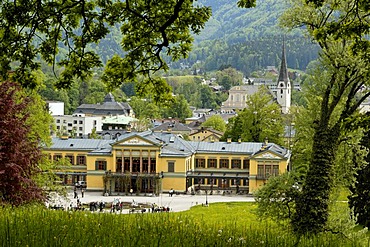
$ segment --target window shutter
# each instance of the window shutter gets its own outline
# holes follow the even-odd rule
[[[95,161],[95,170],[98,170],[99,168],[99,166],[98,161]]]

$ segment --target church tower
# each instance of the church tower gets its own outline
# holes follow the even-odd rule
[[[291,104],[291,84],[289,79],[287,66],[286,62],[285,43],[283,40],[282,55],[281,65],[280,69],[279,76],[277,84],[277,101],[280,105],[282,110],[282,113],[286,114],[289,113],[289,109]]]

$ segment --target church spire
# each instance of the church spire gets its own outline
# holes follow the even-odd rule
[[[281,81],[288,82],[289,78],[288,77],[288,71],[286,61],[285,45],[285,41],[283,38],[282,55],[281,65],[280,69],[278,82],[283,82]]]
[[[291,86],[290,81],[288,76],[288,72],[286,60],[285,41],[283,38],[282,55],[281,66],[279,74],[279,78],[277,84],[277,90],[276,92],[277,100],[281,107],[284,114],[288,113],[291,105]]]

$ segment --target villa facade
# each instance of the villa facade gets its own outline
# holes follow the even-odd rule
[[[54,138],[52,146],[43,149],[53,161],[62,158],[70,160],[71,166],[60,167],[56,172],[65,184],[72,185],[78,181],[87,181],[87,190],[102,191],[113,194],[126,192],[132,190],[136,193],[156,193],[160,191],[167,192],[172,189],[181,193],[201,191],[218,192],[226,191],[230,193],[252,193],[260,186],[264,184],[269,177],[285,172],[290,160],[290,151],[275,144],[266,142],[262,143],[238,142],[198,142],[186,141],[177,135],[167,132],[148,132],[128,132],[113,140],[93,139],[84,139]]]

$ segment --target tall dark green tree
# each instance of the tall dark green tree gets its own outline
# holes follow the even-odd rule
[[[309,1],[295,0],[290,8],[282,18],[283,23],[290,27],[305,27],[309,35],[318,43],[321,48],[319,69],[324,76],[323,80],[319,87],[321,100],[317,118],[313,123],[314,130],[312,146],[312,155],[309,160],[308,169],[301,193],[296,201],[296,211],[292,222],[294,231],[298,234],[316,234],[325,230],[329,214],[328,209],[330,201],[330,193],[333,187],[333,172],[337,151],[340,144],[341,134],[343,130],[353,125],[354,120],[353,116],[360,104],[369,96],[370,92],[366,90],[370,75],[368,68],[370,64],[370,60],[367,54],[370,52],[370,42],[367,37],[370,31],[368,2],[362,1],[349,0],[343,1]]]
[[[361,225],[365,227],[370,227],[370,182],[369,178],[370,174],[370,153],[368,153],[365,159],[365,164],[362,164],[354,160],[357,169],[355,173],[355,177],[354,182],[350,186],[350,195],[348,196],[350,209],[353,209],[353,212],[356,217],[356,222]],[[370,145],[370,141],[369,120],[369,114],[366,114],[366,116],[361,116],[365,118],[363,122],[362,120],[364,131],[364,136],[362,137],[361,144],[363,147],[369,149]]]
[[[216,96],[210,87],[206,86],[207,85],[202,85],[198,91],[200,104],[200,108],[210,108],[214,109],[218,107],[217,103],[216,102]]]

